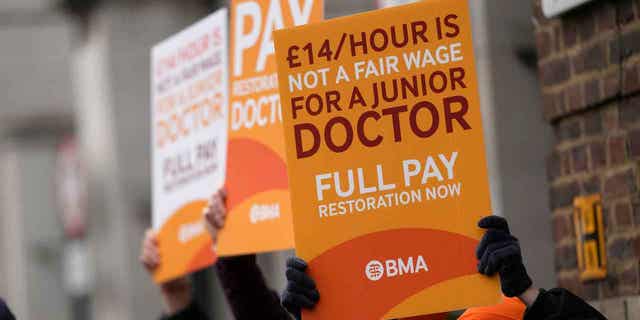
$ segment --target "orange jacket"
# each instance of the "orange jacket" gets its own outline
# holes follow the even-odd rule
[[[447,317],[448,313],[442,313],[440,314],[435,314],[429,315],[417,316],[408,318],[404,318],[401,320],[443,320],[447,319]]]
[[[513,298],[503,297],[502,302],[496,305],[484,307],[469,308],[460,316],[458,320],[519,320],[523,319],[526,307],[518,298]]]

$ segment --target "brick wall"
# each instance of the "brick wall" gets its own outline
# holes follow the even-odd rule
[[[550,184],[550,203],[554,232],[557,279],[560,286],[566,287],[592,302],[615,298],[640,295],[639,259],[640,255],[640,8],[640,0],[599,0],[553,19],[544,18],[539,0],[534,0],[534,21],[538,56],[538,71],[543,100],[542,112],[554,129],[556,142],[548,161],[548,177]],[[580,283],[578,276],[574,232],[571,218],[573,198],[579,194],[602,193],[609,264],[609,276],[603,281]]]

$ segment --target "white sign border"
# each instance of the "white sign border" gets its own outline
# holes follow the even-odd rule
[[[594,0],[542,0],[542,8],[544,15],[548,18],[552,18],[592,1]]]

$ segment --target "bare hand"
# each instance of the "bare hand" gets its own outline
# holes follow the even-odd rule
[[[223,188],[214,194],[213,194],[208,203],[207,207],[203,210],[203,214],[205,222],[205,225],[215,244],[217,241],[217,237],[219,232],[224,226],[226,221],[227,213],[226,201],[227,197],[226,194],[226,190],[227,189]]]
[[[141,248],[140,261],[147,271],[151,274],[158,267],[160,263],[160,259],[156,234],[152,229],[148,229],[145,233]]]
[[[160,285],[160,289],[165,303],[166,310],[168,314],[173,314],[187,307],[192,302],[191,291],[191,283],[187,277],[182,277],[166,282]],[[145,269],[150,273],[152,273],[161,265],[161,258],[158,247],[158,240],[155,231],[148,229],[142,242],[140,260]]]

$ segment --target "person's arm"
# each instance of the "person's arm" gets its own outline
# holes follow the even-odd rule
[[[565,320],[582,319],[586,320],[597,319],[607,319],[583,300],[565,289],[558,288],[547,291],[535,288],[525,268],[518,239],[511,235],[507,222],[504,218],[496,216],[484,217],[478,224],[479,227],[487,230],[478,247],[476,254],[479,261],[477,270],[482,274],[491,276],[497,273],[500,277],[502,292],[509,297],[518,297],[527,307],[524,317],[525,320],[561,319]]]
[[[189,279],[185,277],[182,277],[160,285],[160,289],[165,307],[166,314],[170,315],[175,314],[190,307],[193,301],[192,294],[192,286]]]
[[[525,293],[520,294],[518,298],[527,306],[531,306],[536,300],[540,294],[540,290],[536,289],[532,286],[524,292]]]
[[[226,296],[236,320],[251,320],[255,319],[272,320],[281,320],[290,319],[288,313],[281,307],[278,295],[267,286],[257,263],[255,255],[245,255],[241,256],[229,257],[219,259],[216,266],[220,280]]]
[[[164,315],[160,319],[167,320],[178,320],[182,319],[203,320],[209,319],[204,312],[196,305],[192,297],[192,286],[189,279],[185,276],[164,283],[159,285],[159,289],[161,293],[164,305]],[[143,240],[140,258],[141,263],[150,274],[160,265],[161,259],[158,248],[158,242],[154,231],[148,229]]]
[[[269,289],[257,264],[255,255],[243,255],[241,256],[219,258],[216,264],[217,273],[231,308],[236,320],[251,320],[255,319],[268,320],[281,320],[290,319],[289,315],[281,306],[277,294]],[[208,205],[203,212],[206,228],[214,241],[217,241],[218,233],[225,226],[227,212],[226,203],[226,192],[224,188],[212,196]]]
[[[527,309],[524,316],[524,320],[552,319],[575,320],[607,320],[604,316],[583,300],[565,289],[559,288],[548,290],[537,290],[539,293],[534,301]]]
[[[160,319],[163,320],[206,320],[210,319],[206,315],[195,302],[190,302],[186,307],[177,311],[173,313],[163,315]]]

